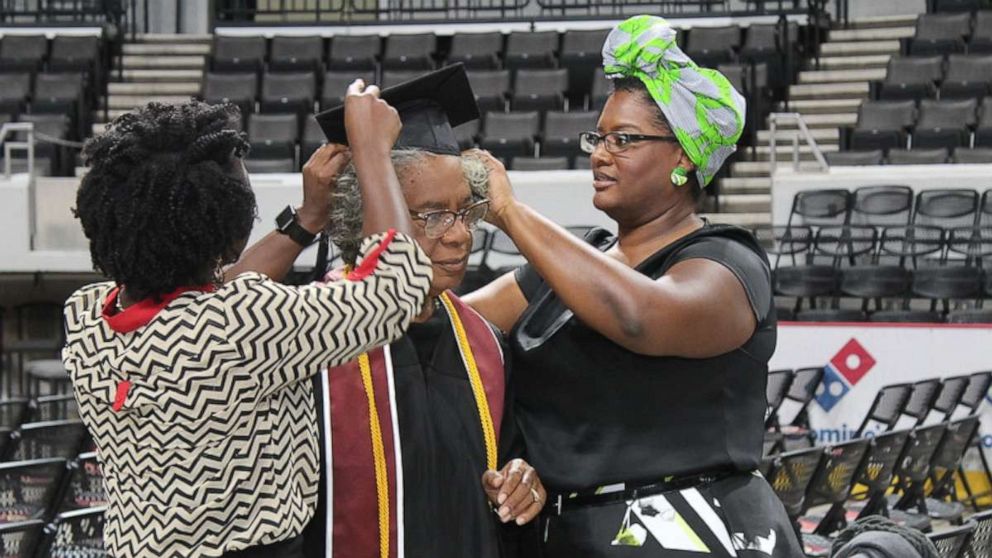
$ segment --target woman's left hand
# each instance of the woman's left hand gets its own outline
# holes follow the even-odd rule
[[[522,459],[514,459],[507,463],[501,471],[486,470],[482,478],[482,483],[487,496],[497,509],[497,513],[503,523],[515,520],[517,525],[523,525],[531,521],[540,513],[547,499],[547,494],[535,469]]]
[[[481,149],[471,149],[464,153],[480,158],[489,170],[489,181],[488,196],[490,201],[486,219],[490,223],[501,229],[505,230],[504,219],[507,211],[514,206],[517,202],[504,165],[489,152]]]

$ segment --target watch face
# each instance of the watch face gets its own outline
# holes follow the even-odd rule
[[[288,206],[276,217],[276,223],[279,230],[284,230],[293,223],[295,212],[292,206]]]

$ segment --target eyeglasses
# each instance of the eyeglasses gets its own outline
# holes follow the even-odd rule
[[[469,231],[474,231],[477,227],[479,222],[486,216],[490,200],[483,199],[457,211],[445,210],[436,210],[419,213],[411,210],[411,214],[414,219],[423,222],[426,236],[431,239],[437,239],[443,236],[455,223],[459,217]]]
[[[666,136],[633,134],[621,132],[613,132],[602,134],[591,131],[579,133],[579,141],[581,150],[586,153],[592,154],[597,146],[602,142],[608,152],[616,154],[624,151],[636,142],[643,141],[661,141],[678,143],[678,138],[674,136]]]

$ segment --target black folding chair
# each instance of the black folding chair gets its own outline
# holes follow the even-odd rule
[[[992,510],[989,510],[973,514],[968,521],[975,523],[975,527],[966,556],[969,558],[992,558]]]
[[[65,488],[60,498],[58,513],[81,509],[108,505],[107,495],[104,485],[104,478],[95,452],[91,452],[80,455],[76,460],[69,463]]]
[[[38,553],[38,547],[43,537],[45,522],[39,519],[25,521],[0,524],[0,556],[7,558],[34,558],[43,556]]]
[[[964,558],[968,555],[966,552],[974,533],[975,528],[975,524],[969,521],[963,525],[937,533],[932,533],[927,535],[930,540],[937,548],[940,558]]]
[[[65,459],[54,458],[25,461],[0,463],[0,523],[11,523],[35,519],[42,520],[50,519],[65,476],[67,464]]]
[[[961,524],[965,511],[965,506],[957,500],[955,476],[962,463],[965,453],[977,434],[979,425],[979,417],[975,415],[949,422],[946,432],[931,461],[929,490],[925,502],[930,518]]]
[[[894,429],[913,391],[913,385],[909,383],[900,383],[883,386],[878,392],[856,433],[855,437],[862,437],[870,425],[879,426],[878,430],[889,431]]]
[[[67,420],[63,421],[50,421],[25,424],[11,434],[10,443],[5,461],[16,461],[56,457],[65,458],[75,458],[88,445],[93,445],[89,440],[88,434],[82,422],[78,420]]]
[[[769,371],[766,387],[766,402],[767,400],[765,424],[766,429],[771,428],[778,424],[778,420],[777,413],[788,394],[793,381],[794,374],[791,369],[780,369]]]
[[[799,519],[803,532],[802,539],[807,556],[827,556],[833,543],[829,535],[844,526],[843,505],[853,490],[854,482],[862,473],[872,440],[864,438],[852,440],[825,448],[823,458],[809,485],[804,504],[806,510],[822,505],[840,506],[841,512],[819,518],[806,516]]]
[[[889,517],[898,523],[927,532],[932,528],[925,500],[922,496],[922,490],[929,478],[933,458],[947,430],[947,423],[920,427],[913,430],[913,435],[908,445],[903,459],[896,471],[896,481],[894,485],[898,491],[887,497],[892,508],[889,512]]]
[[[764,468],[768,471],[766,478],[783,505],[799,536],[798,521],[805,509],[806,493],[823,457],[824,449],[820,447],[814,447],[783,453],[773,457],[766,458]]]
[[[105,507],[95,507],[61,513],[45,528],[45,536],[40,548],[40,556],[56,556],[88,558],[103,558],[109,556],[104,547],[103,536]]]
[[[979,410],[988,393],[989,388],[992,384],[992,371],[981,371],[968,375],[969,381],[956,412],[964,411],[967,415],[979,414]],[[978,500],[985,497],[992,495],[992,472],[981,444],[981,432],[968,451],[975,450],[978,454],[978,461],[981,465],[986,482],[987,489],[977,493],[971,485],[962,467],[958,472],[967,495],[962,501],[972,506],[975,511],[979,511]],[[956,413],[952,409],[951,416]]]
[[[822,380],[824,372],[823,367],[808,367],[795,370],[793,378],[787,393],[776,414],[779,421],[773,427],[773,431],[768,435],[773,439],[773,443],[769,448],[769,452],[784,451],[806,447],[810,447],[815,444],[814,433],[809,421],[808,408],[814,398]],[[789,416],[786,412],[792,413],[789,419],[784,418]]]
[[[856,484],[866,487],[864,491],[855,495],[864,499],[849,509],[854,513],[849,514],[847,503],[842,503],[826,513],[828,517],[842,517],[846,519],[858,519],[872,515],[884,514],[887,509],[886,493],[891,485],[897,469],[910,444],[912,434],[910,430],[899,430],[880,434],[872,438],[871,447],[861,474]]]
[[[919,381],[912,384],[912,392],[901,412],[901,416],[896,424],[896,428],[905,427],[914,427],[922,425],[930,413],[941,389],[941,383],[938,377]]]

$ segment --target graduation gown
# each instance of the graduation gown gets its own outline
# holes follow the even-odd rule
[[[377,411],[378,430],[371,423],[368,384],[363,382],[361,368],[357,362],[330,369],[315,379],[323,451],[320,500],[316,516],[306,534],[307,557],[346,558],[380,558],[382,545],[387,542],[389,558],[453,557],[494,558],[501,556],[501,534],[504,529],[491,509],[480,482],[487,465],[487,448],[480,408],[452,320],[446,307],[440,304],[429,321],[413,325],[403,339],[369,353],[372,390]],[[521,452],[506,395],[507,372],[501,338],[485,320],[451,293],[447,294],[458,315],[474,359],[498,451],[498,467]],[[373,430],[382,438],[379,464],[385,466],[377,478]],[[388,520],[388,544],[379,525]]]

